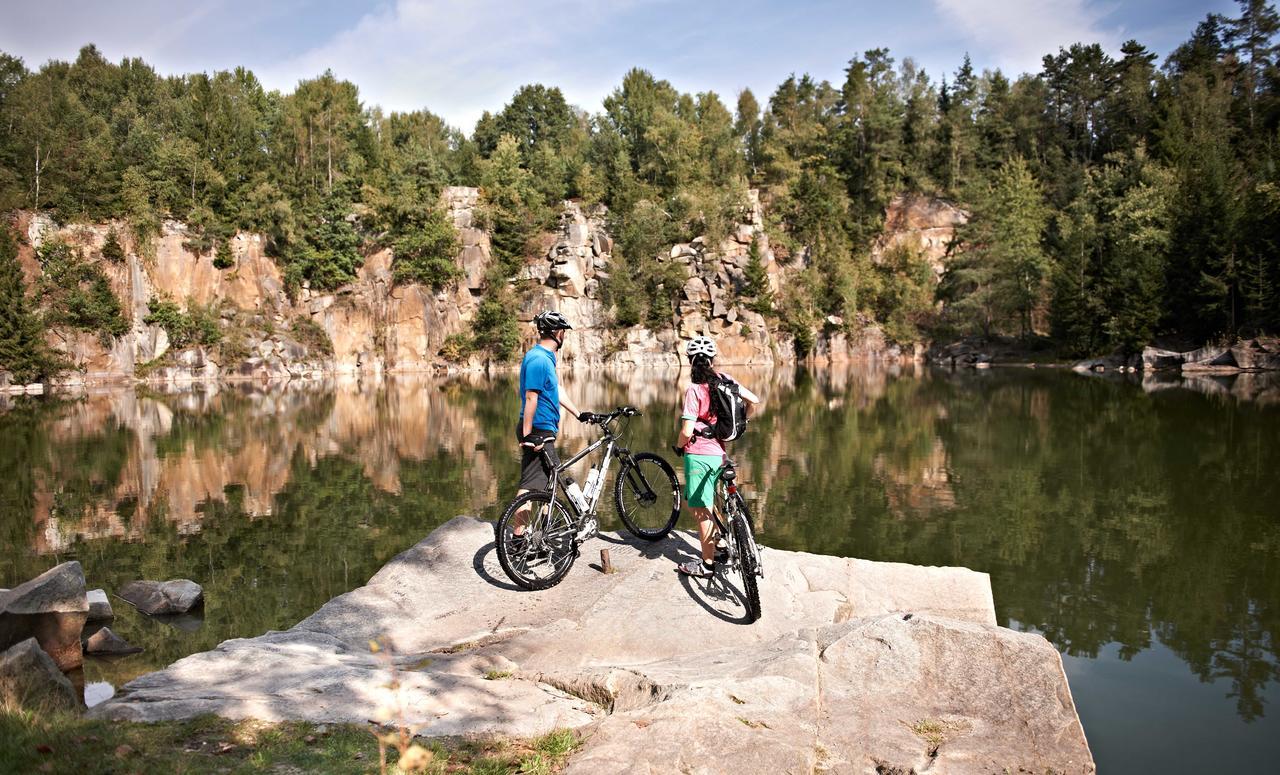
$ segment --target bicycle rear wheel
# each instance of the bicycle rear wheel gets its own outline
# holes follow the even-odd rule
[[[744,513],[736,511],[731,517],[730,525],[737,548],[737,567],[743,583],[743,589],[746,602],[748,623],[753,623],[761,617],[761,606],[756,573],[757,553],[753,538]]]
[[[645,540],[656,541],[666,536],[675,525],[680,512],[681,498],[679,484],[674,470],[665,459],[655,454],[646,452],[634,455],[624,463],[615,480],[615,504],[621,520],[631,533]]]
[[[498,557],[503,570],[514,583],[526,590],[542,590],[555,586],[563,579],[572,566],[578,554],[575,542],[576,524],[567,509],[553,498],[550,491],[533,491],[519,496],[509,504],[498,524],[496,545]],[[519,512],[526,507],[528,511],[520,518]],[[523,528],[519,537],[515,532],[517,527]]]

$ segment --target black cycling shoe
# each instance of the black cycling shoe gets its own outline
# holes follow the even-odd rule
[[[727,563],[729,558],[728,547],[725,545],[721,545],[716,548],[714,556],[714,562],[719,563]]]

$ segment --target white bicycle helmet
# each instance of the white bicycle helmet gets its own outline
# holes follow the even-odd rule
[[[562,330],[571,330],[572,327],[565,316],[560,312],[552,310],[548,310],[541,313],[534,317],[533,321],[540,335],[545,336],[554,336],[555,332]]]
[[[714,340],[706,336],[697,336],[690,340],[685,348],[686,354],[691,360],[696,356],[703,355],[713,359],[717,354],[717,349]]]

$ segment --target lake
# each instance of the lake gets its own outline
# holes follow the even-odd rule
[[[754,504],[761,543],[777,548],[933,565],[959,565],[990,573],[1000,624],[1041,633],[1061,651],[1085,730],[1102,772],[1187,772],[1260,768],[1280,754],[1277,635],[1280,630],[1280,404],[1276,374],[1198,380],[1108,379],[1053,370],[1005,369],[963,372],[855,369],[729,371],[765,397],[767,407],[733,451]],[[13,586],[68,558],[83,563],[90,586],[114,591],[131,579],[187,577],[205,586],[204,615],[167,623],[147,620],[116,599],[114,630],[147,651],[119,661],[87,660],[84,678],[92,701],[133,677],[221,641],[289,627],[334,596],[362,584],[385,562],[458,513],[495,518],[519,474],[512,429],[517,406],[513,376],[293,385],[275,389],[234,385],[166,395],[141,388],[94,393],[77,399],[0,398],[0,587]],[[583,408],[602,410],[626,402],[645,410],[629,429],[630,448],[668,451],[678,410],[675,374],[567,374],[564,387]],[[569,419],[562,448],[580,447],[590,432]]]

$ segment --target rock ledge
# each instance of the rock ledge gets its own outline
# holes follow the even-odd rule
[[[910,566],[764,549],[763,619],[743,626],[740,593],[731,585],[690,581],[674,574],[674,560],[693,555],[692,538],[684,532],[659,544],[642,544],[612,533],[592,542],[562,585],[541,593],[516,592],[506,581],[493,554],[491,524],[459,516],[387,564],[367,585],[336,598],[290,630],[229,641],[129,683],[111,700],[90,711],[97,717],[150,721],[214,713],[227,717],[363,723],[390,703],[387,658],[370,654],[367,641],[378,636],[394,645],[406,720],[431,736],[485,733],[529,736],[558,727],[584,728],[585,744],[569,763],[568,772],[636,771],[833,772],[917,772],[929,769],[954,773],[1015,771],[1093,773],[1095,769],[1056,650],[1040,636],[996,627],[988,576],[965,569]],[[617,572],[607,576],[588,566],[599,548],[609,546]]]

